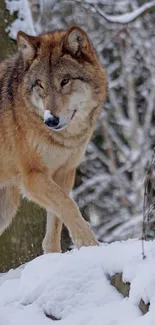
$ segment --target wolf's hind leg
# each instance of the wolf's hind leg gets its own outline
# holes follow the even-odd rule
[[[9,187],[1,188],[0,191],[0,235],[2,234],[7,227],[11,224],[12,220],[16,213],[19,205],[20,199],[19,192],[17,188],[13,186],[7,186]]]

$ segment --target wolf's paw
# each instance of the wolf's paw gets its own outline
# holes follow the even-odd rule
[[[99,244],[92,231],[89,226],[88,226],[86,222],[85,225],[82,229],[78,229],[78,231],[74,232],[71,233],[74,242],[77,248],[79,248],[83,246],[95,246],[99,245]]]
[[[43,241],[42,246],[44,254],[51,253],[57,253],[61,252],[61,250],[60,243],[56,240],[53,239],[52,241],[50,236],[50,238],[49,238],[45,236],[44,240]]]

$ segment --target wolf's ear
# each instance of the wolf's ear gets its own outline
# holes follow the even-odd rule
[[[73,26],[69,28],[66,35],[65,36],[63,45],[63,49],[66,51],[70,52],[73,56],[80,57],[81,54],[89,54],[91,50],[91,44],[85,31],[84,31],[78,26]]]
[[[17,35],[17,41],[19,50],[22,52],[23,57],[25,61],[29,61],[33,60],[34,57],[39,43],[38,37],[30,36],[21,31],[19,31]]]

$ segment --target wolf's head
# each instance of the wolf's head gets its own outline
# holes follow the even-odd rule
[[[17,38],[19,49],[23,58],[25,71],[22,87],[23,95],[26,105],[32,109],[43,118],[48,127],[55,130],[60,130],[64,128],[78,117],[83,120],[91,111],[99,106],[104,101],[106,93],[106,80],[105,73],[88,38],[86,33],[78,26],[73,26],[65,31],[60,30],[52,33],[43,34],[37,37],[30,36],[20,31]]]

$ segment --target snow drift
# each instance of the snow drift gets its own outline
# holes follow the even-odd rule
[[[132,321],[132,325],[155,325],[155,241],[146,243],[145,246],[147,257],[144,261],[141,254],[141,242],[137,240],[127,240],[129,241],[102,245],[98,247],[83,248],[79,250],[74,250],[65,254],[49,254],[41,256],[26,264],[25,267],[10,271],[0,278],[0,325],[46,325],[50,324],[56,320],[57,324],[66,325],[129,325]],[[131,282],[130,298],[124,298],[115,288],[111,286],[108,277],[119,272],[123,272],[123,280]],[[145,303],[150,302],[149,312],[145,315],[142,314],[138,307],[141,297]]]

